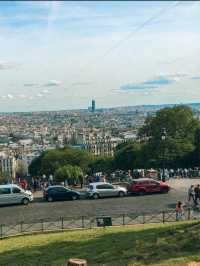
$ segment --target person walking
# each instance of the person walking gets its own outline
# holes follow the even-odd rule
[[[178,221],[182,219],[184,215],[184,211],[182,202],[180,201],[178,201],[176,205],[176,220]]]
[[[195,204],[194,188],[194,184],[193,186],[192,184],[188,190],[188,202],[192,201],[190,200],[192,199]]]
[[[196,185],[194,189],[195,199],[195,205],[198,205],[197,200],[199,199],[200,195],[200,186],[198,183],[197,187]]]

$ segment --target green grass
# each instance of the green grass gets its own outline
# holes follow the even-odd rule
[[[43,234],[28,236],[23,236],[6,239],[0,241],[0,266],[66,266],[66,262],[68,258],[73,257],[84,258],[88,260],[89,266],[142,266],[146,265],[165,266],[186,266],[189,261],[200,261],[200,224],[197,222],[187,222],[183,223],[178,223],[162,225],[144,225],[128,227],[102,228],[90,230],[56,233]]]

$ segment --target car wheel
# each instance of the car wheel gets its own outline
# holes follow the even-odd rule
[[[96,192],[93,196],[93,199],[98,199],[99,197],[99,196]]]
[[[78,198],[78,196],[76,195],[72,195],[71,199],[73,200],[77,200]]]
[[[142,196],[146,194],[144,190],[140,190],[138,193],[139,196]]]
[[[53,199],[50,195],[47,199],[48,202],[52,202],[53,200]]]
[[[118,197],[124,197],[125,195],[126,194],[122,191],[120,191],[118,195],[120,196]]]
[[[28,198],[24,198],[22,201],[23,206],[24,205],[28,205],[29,201],[29,199]]]

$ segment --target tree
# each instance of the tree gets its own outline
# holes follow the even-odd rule
[[[108,174],[113,170],[114,166],[113,164],[114,162],[113,158],[108,156],[104,156],[100,157],[95,157],[89,165],[88,168],[89,166],[89,173],[91,174],[99,172],[107,173]]]
[[[141,165],[141,152],[142,146],[140,143],[134,142],[129,142],[124,145],[120,145],[117,149],[114,156],[114,164],[116,169],[126,170],[130,170],[135,168],[139,168]]]
[[[0,184],[2,184],[11,183],[12,179],[13,178],[10,178],[9,174],[4,172],[3,174],[1,170],[0,172]]]
[[[164,161],[166,166],[171,167],[183,167],[185,162],[184,158],[189,154],[195,149],[195,133],[199,126],[199,122],[194,116],[193,112],[191,108],[187,106],[182,105],[169,108],[165,108],[160,110],[156,113],[155,117],[148,117],[145,122],[145,125],[140,129],[139,134],[141,141],[147,144],[147,150],[149,153],[147,156],[149,162],[150,160],[154,161],[157,167],[162,167]],[[163,128],[166,132],[166,136],[165,140],[162,140]]]
[[[29,171],[31,175],[41,175],[43,174],[48,175],[53,174],[54,176],[55,171],[59,168],[66,165],[79,166],[85,172],[89,171],[88,170],[88,166],[92,159],[91,155],[89,154],[85,151],[80,150],[69,147],[64,147],[66,148],[60,148],[44,152],[43,154],[32,162],[29,168]]]
[[[200,128],[198,128],[195,133],[194,142],[195,147],[194,151],[189,154],[185,159],[185,161],[189,161],[192,166],[195,167],[193,166],[199,167],[200,165]]]
[[[77,166],[67,165],[60,167],[55,171],[55,180],[58,182],[64,182],[66,179],[68,182],[68,184],[74,184],[78,182],[79,177],[83,175],[83,172],[81,168]]]
[[[27,176],[28,172],[28,167],[26,163],[24,162],[26,161],[21,160],[17,160],[16,174],[17,176],[22,178],[26,176]]]

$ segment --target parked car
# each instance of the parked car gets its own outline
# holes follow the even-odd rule
[[[44,199],[50,202],[58,200],[76,200],[80,198],[80,193],[77,191],[67,188],[63,187],[65,186],[60,186],[56,185],[58,186],[50,186],[45,189],[43,195]]]
[[[127,195],[127,189],[122,187],[111,185],[113,184],[102,182],[98,182],[94,183],[90,183],[87,190],[87,197],[97,199],[101,197],[106,197],[117,196],[122,197],[126,195]]]
[[[137,179],[134,179],[130,184],[128,187],[128,192],[130,193],[139,194],[137,195],[142,195],[150,193],[167,193],[170,189],[169,185],[165,184],[167,183],[157,181],[153,179],[147,178],[141,178]]]
[[[33,195],[31,191],[25,190],[14,184],[8,184],[4,185],[0,185],[0,205],[15,204],[22,204],[26,205],[30,202],[33,201]]]

